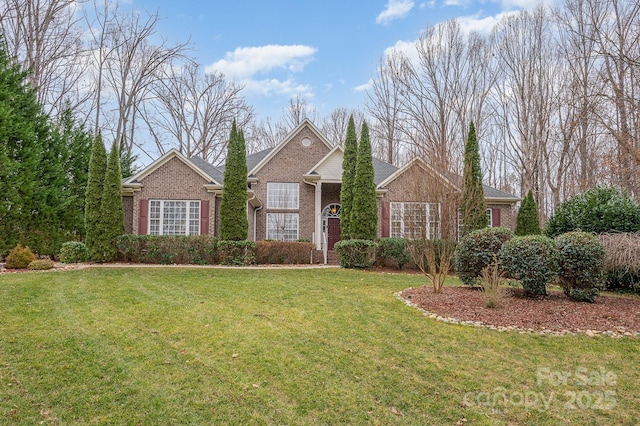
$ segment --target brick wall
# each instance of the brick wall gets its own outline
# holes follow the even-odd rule
[[[207,192],[203,185],[209,182],[177,157],[174,157],[142,179],[142,190],[134,193],[133,197],[127,197],[132,199],[132,233],[139,234],[138,223],[140,199],[181,200],[209,200],[209,235],[214,233],[216,219],[215,210],[215,194]]]
[[[257,214],[256,239],[261,240],[266,239],[266,214],[274,212],[299,213],[299,238],[311,239],[314,231],[315,191],[315,186],[303,182],[303,176],[328,153],[329,149],[308,126],[304,126],[277,154],[257,172],[258,182],[251,185],[257,196],[265,205]],[[274,182],[299,183],[299,210],[281,210],[267,209],[267,182]],[[311,141],[310,146],[303,146],[301,140],[308,137]]]

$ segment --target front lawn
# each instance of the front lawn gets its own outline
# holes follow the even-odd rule
[[[635,424],[639,413],[640,352],[638,339],[591,338],[586,336],[543,337],[446,324],[428,318],[397,300],[392,293],[425,284],[423,276],[330,269],[311,269],[113,268],[41,273],[4,274],[0,276],[0,424],[368,424],[435,424],[440,425],[519,424]]]

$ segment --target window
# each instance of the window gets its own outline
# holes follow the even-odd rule
[[[493,227],[493,218],[492,209],[488,208],[490,209],[486,209],[486,213],[488,222],[488,226],[489,228]]]
[[[159,200],[149,200],[149,235],[200,235],[200,201]]]
[[[441,221],[440,214],[440,203],[396,202],[392,202],[390,205],[390,214],[391,218],[390,231],[390,237],[397,237],[415,239],[425,237],[429,239],[435,239],[440,238],[440,225]]]
[[[462,210],[458,208],[458,233],[459,239],[462,234],[463,230]],[[486,212],[488,223],[487,227],[491,228],[492,226],[493,228],[493,210],[489,208],[485,210],[487,211]]]
[[[272,209],[299,209],[299,183],[279,183],[269,182],[267,185],[267,208]]]
[[[299,217],[298,213],[266,213],[267,227],[267,233],[266,238],[268,239],[280,241],[294,241],[298,240],[298,227]]]

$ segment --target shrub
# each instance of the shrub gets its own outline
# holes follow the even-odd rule
[[[535,296],[546,295],[546,285],[558,277],[558,252],[554,240],[542,235],[516,236],[505,243],[498,254],[499,263],[502,269],[514,278],[519,280],[527,296]]]
[[[311,251],[315,249],[315,244],[308,242],[294,242],[272,241],[257,241],[255,249],[255,263],[260,264],[307,264],[311,262]]]
[[[52,269],[55,265],[54,261],[53,261],[49,259],[38,259],[33,261],[28,265],[28,269],[33,270],[48,270]]]
[[[371,267],[375,259],[376,243],[370,240],[352,239],[342,240],[334,245],[341,267],[346,268],[366,269]]]
[[[8,269],[23,269],[27,268],[30,263],[37,259],[36,257],[30,249],[29,247],[25,247],[19,244],[11,250],[7,256],[5,266]]]
[[[606,285],[608,289],[617,290],[619,289],[640,292],[640,233],[614,233],[599,235],[599,239],[603,243],[605,254],[603,267],[606,277]]]
[[[407,241],[402,238],[390,237],[392,238],[380,238],[377,243],[376,258],[376,262],[382,266],[394,266],[401,270],[409,260],[409,254],[407,251]]]
[[[501,227],[487,228],[474,231],[462,238],[458,243],[454,253],[454,267],[457,274],[463,283],[471,286],[475,284],[481,275],[481,271],[486,267],[491,264],[493,258],[499,251],[504,243],[514,237],[514,233],[509,229]]]
[[[78,263],[87,261],[89,256],[88,250],[85,244],[81,242],[75,241],[70,241],[62,244],[60,251],[60,261],[63,263]]]
[[[576,300],[582,301],[593,302],[602,285],[603,277],[604,247],[602,243],[594,234],[576,231],[563,234],[555,238],[559,256],[559,281],[566,295]]]
[[[218,262],[217,241],[215,237],[206,235],[200,236],[167,236],[145,235],[121,235],[116,240],[116,247],[118,251],[118,259],[125,262],[159,264],[213,264]]]
[[[612,231],[627,232],[640,232],[640,205],[626,194],[616,188],[610,187],[597,187],[582,194],[568,199],[556,208],[554,215],[547,221],[543,233],[552,238],[564,233],[578,230],[599,234]]]
[[[218,254],[220,259],[220,263],[224,265],[235,265],[237,266],[250,265],[255,263],[255,259],[256,243],[253,241],[218,241]]]

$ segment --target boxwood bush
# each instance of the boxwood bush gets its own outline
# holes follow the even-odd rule
[[[341,240],[334,245],[340,264],[344,268],[349,268],[366,269],[371,268],[375,259],[376,243],[370,240],[354,239],[347,240]]]
[[[593,302],[603,283],[603,266],[605,253],[603,244],[594,234],[585,232],[575,231],[559,235],[556,239],[556,244],[559,256],[559,282],[567,296],[579,301]]]
[[[499,266],[513,278],[519,280],[527,296],[537,296],[546,295],[546,285],[558,278],[558,251],[554,240],[542,235],[516,236],[506,242],[500,250],[498,256]]]
[[[86,262],[89,256],[87,246],[82,242],[74,241],[70,241],[62,244],[60,251],[60,262],[65,263],[77,263]]]
[[[457,274],[463,283],[472,286],[478,282],[483,269],[492,263],[494,257],[505,243],[514,237],[514,233],[509,229],[501,227],[495,227],[476,230],[468,234],[459,241],[454,252],[454,267]]]
[[[377,241],[376,258],[376,264],[383,266],[391,266],[400,269],[409,261],[409,254],[407,250],[407,242],[404,238],[390,237],[381,238]]]

